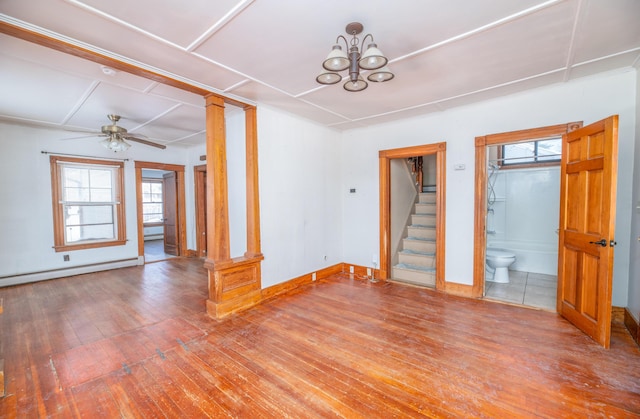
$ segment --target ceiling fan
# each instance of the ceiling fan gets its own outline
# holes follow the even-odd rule
[[[123,151],[129,148],[131,146],[125,140],[136,142],[166,150],[166,145],[159,144],[140,137],[139,135],[129,134],[125,128],[117,125],[117,123],[120,119],[120,115],[110,114],[107,116],[112,122],[112,124],[102,126],[101,131],[107,138],[101,142],[102,145],[111,150],[116,151]]]
[[[115,152],[120,151],[125,151],[132,146],[124,140],[136,142],[166,150],[166,145],[159,144],[140,137],[142,134],[131,134],[124,128],[116,124],[121,118],[119,115],[109,114],[108,117],[113,123],[109,125],[105,125],[101,127],[101,134],[95,134],[99,137],[107,137],[100,142],[104,147]],[[79,137],[69,138],[70,139],[85,138],[88,136]]]

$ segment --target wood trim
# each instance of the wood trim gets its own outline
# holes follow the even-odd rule
[[[437,169],[436,180],[436,267],[436,288],[444,291],[445,283],[445,243],[446,235],[445,231],[446,191],[446,142],[430,144],[379,151],[380,219],[380,279],[388,279],[390,275],[390,213],[391,209],[390,196],[390,159],[407,158],[416,156],[436,154]]]
[[[126,237],[126,222],[124,170],[124,162],[120,161],[95,159],[91,158],[81,158],[53,155],[50,158],[50,165],[52,188],[52,206],[53,216],[54,248],[55,252],[72,251],[96,248],[125,245],[127,240]],[[61,194],[61,175],[59,169],[58,162],[69,163],[76,163],[90,165],[101,165],[118,168],[117,184],[115,201],[120,203],[116,205],[116,238],[112,240],[93,242],[87,242],[75,244],[65,244],[64,217],[61,203],[62,199]]]
[[[474,240],[474,255],[472,297],[479,298],[484,296],[485,272],[486,248],[486,219],[487,209],[485,203],[487,203],[487,160],[486,137],[476,137],[475,168],[475,199]]]
[[[511,143],[525,142],[533,140],[553,137],[557,137],[582,127],[584,121],[577,121],[569,123],[514,131],[485,135],[485,145],[501,145]]]
[[[470,298],[477,298],[473,285],[455,283],[451,282],[447,282],[444,291],[449,294]]]
[[[475,216],[474,223],[474,257],[472,297],[477,298],[484,296],[485,277],[486,242],[487,190],[487,146],[501,145],[511,143],[523,142],[562,135],[582,127],[582,120],[570,123],[501,133],[475,137],[475,195],[474,212]]]
[[[4,366],[4,359],[0,359],[0,398],[4,397],[5,393],[5,385]]]
[[[119,60],[89,49],[85,48],[30,30],[23,28],[4,22],[0,22],[0,32],[17,38],[90,61],[110,67],[114,69],[170,86],[202,96],[214,95],[222,99],[227,103],[242,107],[251,105],[236,99],[223,96],[210,91],[176,79]]]
[[[247,247],[245,256],[249,257],[261,255],[260,216],[259,201],[258,153],[257,130],[257,115],[256,108],[248,105],[245,109],[246,161],[246,209]]]
[[[144,256],[144,226],[142,204],[142,181],[143,183],[142,169],[146,169],[172,171],[176,173],[177,210],[178,246],[178,256],[185,256],[187,248],[186,239],[186,203],[185,180],[185,166],[172,164],[148,162],[144,161],[135,161],[136,191],[137,234],[138,240],[138,256]]]
[[[204,265],[208,269],[209,297],[207,301],[207,311],[210,316],[219,319],[237,311],[251,307],[261,300],[261,269],[260,264],[263,259],[260,248],[260,227],[259,210],[257,144],[257,116],[255,107],[249,106],[244,107],[245,115],[246,175],[247,249],[243,257],[230,259],[230,241],[228,203],[228,181],[226,165],[226,143],[224,103],[218,96],[206,96],[207,142],[206,146],[207,156],[206,171],[207,195],[206,204],[207,236],[207,257]]]
[[[230,254],[229,219],[228,214],[228,185],[226,161],[226,145],[224,105],[224,101],[216,96],[206,96],[206,148],[207,160],[206,164],[207,178],[207,224],[208,228],[207,239],[207,260],[211,263],[230,260]]]
[[[206,257],[206,242],[207,238],[206,223],[206,165],[202,165],[194,166],[194,179],[195,201],[196,237],[196,257]]]
[[[380,155],[379,160],[379,185],[380,205],[379,214],[380,222],[379,249],[380,255],[379,259],[380,279],[388,279],[390,271],[390,238],[391,234],[390,229],[390,215],[391,211],[390,204],[390,159],[384,156]]]
[[[624,324],[625,308],[623,307],[612,306],[611,309],[611,323],[614,324]]]
[[[294,290],[305,285],[315,282],[312,277],[313,272],[311,272],[278,284],[262,289],[262,299],[263,301],[271,299],[280,295]],[[316,281],[322,280],[339,273],[343,272],[343,264],[341,263],[325,268],[321,269],[315,272],[316,274]]]
[[[439,143],[443,145],[436,152],[436,236],[436,289],[446,291],[445,268],[445,240],[446,236],[445,232],[446,220],[446,143]]]
[[[624,324],[627,329],[631,335],[634,341],[640,346],[640,322],[633,316],[626,306],[624,309]],[[639,317],[640,319],[640,314]]]

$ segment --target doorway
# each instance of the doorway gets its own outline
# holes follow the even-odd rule
[[[147,263],[168,259],[173,257],[186,255],[185,216],[184,173],[184,166],[147,162],[136,162],[136,179],[138,226],[138,255]]]
[[[427,228],[433,230],[434,255],[430,256],[435,264],[433,273],[435,277],[432,282],[436,289],[445,290],[444,274],[445,270],[445,171],[446,142],[389,150],[383,150],[379,152],[380,218],[380,266],[379,279],[393,279],[394,275],[395,256],[398,243],[402,238],[400,234],[391,234],[400,231],[409,229],[407,227],[392,229],[392,224],[396,224],[392,212],[394,193],[400,193],[393,190],[392,165],[400,161],[400,167],[407,162],[415,168],[418,160],[422,161],[424,157],[432,156],[435,163],[433,178],[434,182],[432,193],[432,202],[424,203],[410,201],[404,206],[408,209],[423,205],[434,207],[428,214],[415,214],[410,217],[423,218],[430,218]],[[408,214],[401,214],[397,218],[408,220]],[[413,196],[420,196],[422,191],[417,191],[413,189]],[[413,253],[425,253],[425,250],[419,250]],[[416,229],[423,229],[420,224]],[[422,175],[422,171],[415,171]]]
[[[582,126],[582,122],[573,123],[476,137],[476,190],[475,213],[474,275],[473,296],[552,311],[556,310],[558,247],[558,228],[561,137],[565,134]]]

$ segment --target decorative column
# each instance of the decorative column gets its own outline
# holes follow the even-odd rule
[[[207,256],[204,266],[208,269],[209,295],[207,302],[207,312],[211,317],[219,319],[233,313],[253,306],[261,300],[261,278],[260,263],[263,257],[260,251],[257,159],[257,147],[255,123],[255,107],[249,107],[245,109],[247,116],[247,220],[248,248],[244,256],[231,259],[228,208],[228,186],[226,162],[226,144],[224,107],[224,99],[216,95],[208,95],[206,99],[207,205]]]

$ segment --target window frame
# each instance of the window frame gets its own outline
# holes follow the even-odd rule
[[[78,250],[122,245],[126,244],[126,221],[124,195],[124,162],[120,161],[104,160],[53,155],[50,158],[52,189],[54,247],[55,252]],[[116,172],[114,186],[114,203],[108,205],[114,205],[115,239],[84,241],[70,244],[66,243],[65,234],[64,206],[62,184],[62,167],[65,163],[86,165],[99,168],[103,167],[116,168]]]
[[[501,144],[497,149],[497,164],[501,170],[529,168],[552,166],[559,166],[561,162],[561,153],[557,158],[552,160],[548,159],[541,161],[537,160],[541,157],[545,157],[538,155],[538,142],[558,139],[562,142],[562,136],[550,136],[552,137],[538,138],[532,138],[528,140],[521,140],[511,143]],[[521,144],[524,143],[534,143],[535,154],[530,157],[535,160],[530,162],[510,163],[505,163],[504,152],[504,147],[508,145],[517,144]]]
[[[143,189],[145,183],[159,183],[162,187],[162,201],[158,202],[162,205],[162,215],[161,220],[164,220],[164,183],[163,179],[159,178],[153,178],[143,177],[141,185]],[[143,226],[147,227],[164,226],[164,221],[154,222],[149,223],[143,221]],[[144,203],[159,203],[157,202],[148,202],[144,201],[144,191],[142,191],[142,201],[141,199],[142,207],[142,215],[144,221]]]

